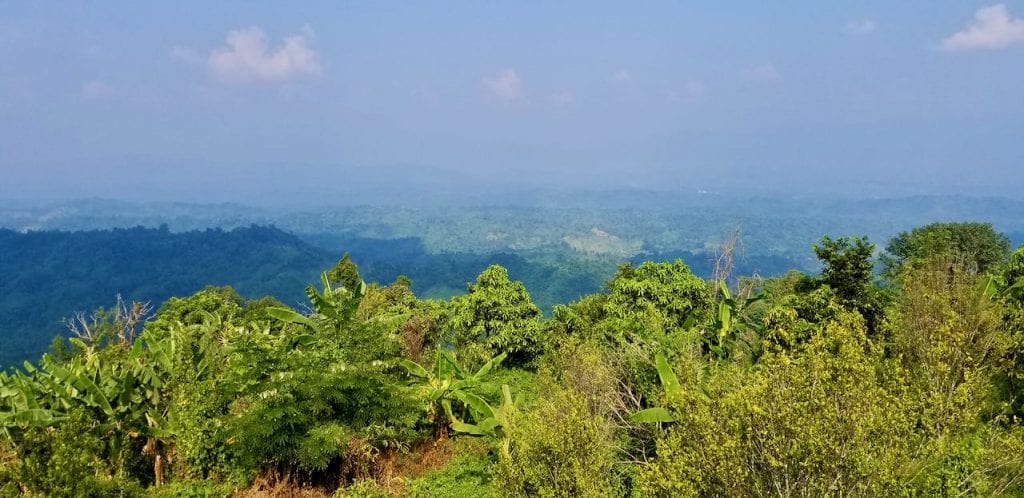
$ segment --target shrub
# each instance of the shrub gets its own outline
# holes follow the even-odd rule
[[[616,457],[613,429],[607,420],[590,412],[585,399],[572,391],[560,389],[543,397],[536,407],[507,429],[508,450],[500,455],[497,478],[504,492],[516,496],[565,497],[588,497],[621,494],[621,485],[612,478]]]
[[[0,488],[4,493],[13,489],[31,496],[76,497],[125,497],[142,495],[142,488],[138,483],[122,475],[114,475],[102,457],[106,454],[106,445],[102,439],[94,434],[94,422],[81,410],[72,410],[65,421],[53,428],[34,428],[27,431],[17,450],[18,461],[9,465],[5,476],[0,471]]]

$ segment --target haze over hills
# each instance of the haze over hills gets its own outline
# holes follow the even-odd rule
[[[0,239],[6,297],[0,307],[18,320],[8,320],[0,334],[7,342],[6,362],[29,358],[41,352],[50,337],[65,332],[59,321],[72,313],[110,304],[115,294],[159,302],[171,296],[188,294],[208,285],[230,285],[249,298],[270,295],[289,303],[302,298],[300,290],[343,253],[350,252],[368,280],[387,283],[404,274],[413,279],[413,289],[422,297],[447,298],[465,291],[465,285],[489,264],[500,263],[524,283],[544,310],[599,290],[621,261],[684,259],[697,274],[708,277],[717,248],[738,227],[740,235],[736,274],[777,275],[791,269],[815,272],[818,264],[808,248],[823,234],[867,235],[882,249],[890,237],[913,227],[939,221],[990,220],[1017,245],[1024,243],[1024,200],[946,196],[870,199],[734,197],[725,195],[619,190],[553,194],[536,191],[507,197],[467,198],[453,206],[412,198],[407,205],[355,205],[305,206],[288,208],[231,204],[143,203],[98,199],[58,202],[0,201],[0,227],[10,229]],[[37,282],[61,282],[59,295]],[[46,303],[45,310],[31,304]]]
[[[426,2],[306,0],[299,2],[96,2],[3,2],[0,25],[0,498],[511,497],[1024,497],[1024,0],[823,2],[701,1]]]

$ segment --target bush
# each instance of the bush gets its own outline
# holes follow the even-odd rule
[[[82,410],[73,410],[65,421],[54,428],[34,428],[27,431],[17,450],[18,461],[6,466],[6,472],[0,471],[0,492],[7,493],[13,489],[30,496],[74,497],[126,497],[142,495],[142,488],[139,483],[120,475],[112,475],[114,469],[109,468],[102,457],[106,454],[106,446],[103,440],[93,433],[93,422]]]
[[[500,456],[497,478],[504,492],[516,496],[565,497],[588,497],[621,494],[621,485],[613,479],[613,467],[617,461],[613,429],[608,421],[590,411],[584,398],[569,390],[560,389],[543,397],[538,405],[507,429],[508,447]]]
[[[712,495],[755,496],[776,495],[821,496],[835,494],[876,496],[893,494],[901,489],[902,471],[912,452],[914,417],[898,395],[900,388],[891,386],[881,352],[867,340],[862,320],[855,314],[848,314],[817,333],[797,355],[783,351],[767,353],[757,368],[745,375],[728,367],[714,372],[705,387],[692,377],[682,377],[683,394],[669,404],[677,423],[658,442],[656,460],[641,471],[636,487],[644,494],[656,496],[703,496]]]

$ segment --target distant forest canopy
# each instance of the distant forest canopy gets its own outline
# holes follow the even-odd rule
[[[16,232],[0,228],[0,315],[6,317],[0,325],[0,365],[9,365],[40,356],[54,336],[68,333],[63,321],[76,313],[111,305],[118,294],[129,300],[158,303],[171,297],[189,295],[207,286],[231,286],[246,298],[270,296],[290,305],[306,299],[302,289],[316,280],[319,273],[346,252],[359,264],[365,279],[372,282],[391,283],[401,275],[411,278],[417,295],[429,298],[447,298],[466,291],[466,285],[491,263],[507,267],[514,278],[524,281],[540,307],[549,312],[554,304],[569,302],[599,289],[623,259],[615,257],[577,257],[522,253],[453,253],[429,254],[417,238],[374,239],[345,235],[307,237],[308,242],[276,228],[253,226],[226,231],[218,229],[173,233],[165,228],[138,228],[74,232]],[[699,275],[711,275],[710,255],[679,251],[649,256],[658,259],[684,258]],[[756,269],[748,259],[740,262],[739,269],[775,274],[793,267],[793,262],[779,257],[759,258]]]
[[[880,245],[902,230],[936,221],[986,219],[1009,237],[1014,246],[1024,243],[1024,202],[997,198],[927,197],[870,200],[737,198],[717,195],[685,195],[623,191],[567,194],[557,197],[534,195],[470,205],[355,206],[271,210],[237,205],[141,204],[103,200],[87,200],[53,204],[0,201],[0,227],[12,229],[0,234],[0,309],[8,318],[0,327],[0,365],[39,355],[51,337],[66,331],[61,321],[73,313],[109,304],[118,293],[126,299],[159,302],[174,295],[187,295],[207,285],[230,285],[247,298],[270,295],[290,304],[303,299],[302,286],[315,280],[319,270],[348,251],[370,281],[392,282],[401,274],[411,278],[417,296],[442,299],[466,291],[466,284],[490,264],[500,264],[525,284],[543,311],[599,290],[620,262],[684,260],[698,276],[710,277],[715,253],[738,227],[740,238],[735,251],[735,274],[779,275],[791,269],[815,273],[819,262],[807,248],[823,234],[861,234]]]
[[[336,204],[312,206],[257,207],[232,204],[138,203],[92,199],[49,204],[0,201],[0,226],[18,231],[35,230],[84,230],[168,225],[172,233],[218,227],[225,229],[269,224],[303,237],[344,234],[369,239],[418,238],[428,253],[482,253],[534,251],[609,256],[623,259],[646,254],[672,251],[709,252],[739,226],[743,233],[741,254],[748,257],[781,256],[795,261],[799,269],[812,270],[819,264],[807,249],[822,234],[858,234],[880,243],[909,228],[935,222],[984,220],[1012,238],[1024,239],[1024,200],[945,196],[868,199],[797,197],[764,197],[623,190],[602,192],[537,192],[511,196],[496,196],[474,201],[452,197],[448,204],[426,203],[410,198],[405,202],[386,205],[345,205],[346,199],[339,198]],[[337,245],[325,248],[337,252]]]

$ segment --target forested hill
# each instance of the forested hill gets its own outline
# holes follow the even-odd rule
[[[389,240],[342,236],[310,243],[277,228],[253,226],[228,230],[213,229],[177,233],[164,229],[137,228],[74,232],[52,231],[22,233],[0,229],[0,313],[6,318],[0,325],[0,366],[38,357],[55,336],[69,332],[63,321],[75,313],[113,305],[120,294],[125,300],[159,303],[173,296],[187,296],[207,286],[230,286],[246,298],[270,296],[292,305],[305,299],[304,286],[318,281],[318,274],[336,262],[342,254],[349,251],[368,281],[390,283],[403,274],[413,278],[413,287],[421,296],[444,298],[466,291],[466,284],[490,264],[501,264],[530,285],[541,305],[548,309],[556,302],[567,302],[594,291],[613,273],[617,260],[561,261],[540,261],[513,254],[427,253],[419,239],[409,238]]]
[[[0,314],[4,319],[0,326],[0,362],[5,364],[36,356],[44,350],[53,337],[67,331],[62,321],[76,311],[89,311],[114,304],[118,293],[128,299],[159,303],[172,296],[190,295],[208,285],[230,285],[246,296],[274,295],[289,303],[302,298],[302,288],[316,277],[318,270],[332,261],[326,252],[304,243],[294,236],[277,229],[256,226],[228,231],[212,230],[172,233],[165,229],[137,228],[79,232],[38,232],[20,233],[0,229]]]
[[[118,294],[129,300],[159,303],[172,296],[187,296],[207,286],[231,286],[245,298],[272,296],[291,306],[305,299],[304,288],[348,251],[369,282],[391,283],[400,275],[411,277],[416,295],[429,298],[447,298],[466,291],[466,285],[491,263],[506,266],[513,277],[524,282],[540,308],[549,312],[554,304],[569,302],[599,290],[623,260],[612,256],[599,257],[501,252],[483,254],[463,252],[430,253],[419,238],[380,239],[346,235],[301,238],[273,227],[250,226],[231,230],[211,229],[178,233],[162,228],[137,228],[79,232],[47,231],[23,233],[0,229],[0,312],[6,319],[0,323],[0,366],[38,357],[56,335],[67,333],[63,320],[76,313],[113,305]],[[711,268],[709,255],[677,250],[670,253],[648,253],[631,259],[684,260],[700,275],[709,276]],[[762,257],[739,260],[739,271],[773,274],[795,267],[792,261],[778,257]]]

